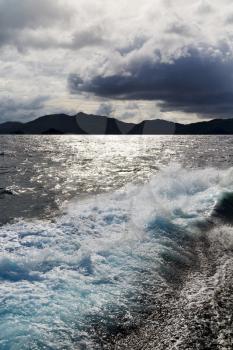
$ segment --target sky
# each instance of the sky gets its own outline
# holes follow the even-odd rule
[[[145,119],[162,119],[185,123],[212,119],[233,117],[233,0],[227,0],[56,0],[0,0],[0,122],[15,120],[24,122],[45,114],[56,113],[74,114],[81,112],[110,116],[128,122],[139,122]]]

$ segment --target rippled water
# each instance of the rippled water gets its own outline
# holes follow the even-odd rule
[[[208,220],[216,204],[226,192],[233,191],[233,170],[230,165],[233,149],[231,137],[86,137],[63,136],[47,137],[3,136],[0,141],[0,179],[1,183],[0,202],[0,253],[0,349],[103,349],[103,340],[141,325],[148,315],[153,313],[159,299],[180,282],[180,278],[186,270],[197,267],[196,245],[203,235],[202,223]]]

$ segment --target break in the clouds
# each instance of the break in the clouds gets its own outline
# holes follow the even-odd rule
[[[15,119],[24,120],[48,112],[62,111],[96,113],[109,115],[129,121],[137,121],[150,118],[162,118],[187,122],[202,119],[233,117],[233,3],[229,0],[192,0],[188,1],[178,0],[119,1],[109,0],[0,0],[0,104],[1,120]]]

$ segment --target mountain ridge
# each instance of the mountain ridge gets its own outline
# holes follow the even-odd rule
[[[127,123],[114,118],[89,114],[86,114],[81,112],[72,116],[64,114],[54,114],[42,116],[34,120],[25,123],[19,122],[7,122],[0,124],[0,134],[24,134],[29,135],[33,134],[44,135],[42,134],[51,135],[55,134],[100,135],[170,135],[174,134],[181,135],[202,135],[221,134],[228,135],[233,134],[233,119],[215,119],[208,121],[187,124],[183,124],[159,119],[145,120],[137,124],[133,123]]]

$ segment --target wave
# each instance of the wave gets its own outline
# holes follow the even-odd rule
[[[175,285],[184,271],[193,267],[198,263],[194,245],[204,236],[203,228],[200,224],[217,217],[221,219],[223,212],[227,214],[232,198],[228,193],[233,192],[233,169],[219,170],[213,168],[199,169],[184,169],[179,165],[174,164],[160,170],[157,175],[144,185],[129,185],[122,189],[113,193],[92,196],[85,199],[76,199],[63,206],[61,215],[52,222],[39,220],[28,222],[23,220],[0,227],[0,306],[0,348],[9,350],[14,344],[14,349],[42,348],[59,349],[89,346],[94,348],[94,340],[90,334],[100,329],[106,333],[117,332],[123,327],[136,327],[142,320],[144,313],[153,312],[157,299],[161,297],[165,291]],[[216,233],[212,239],[220,239]],[[230,238],[223,242],[230,243]]]

